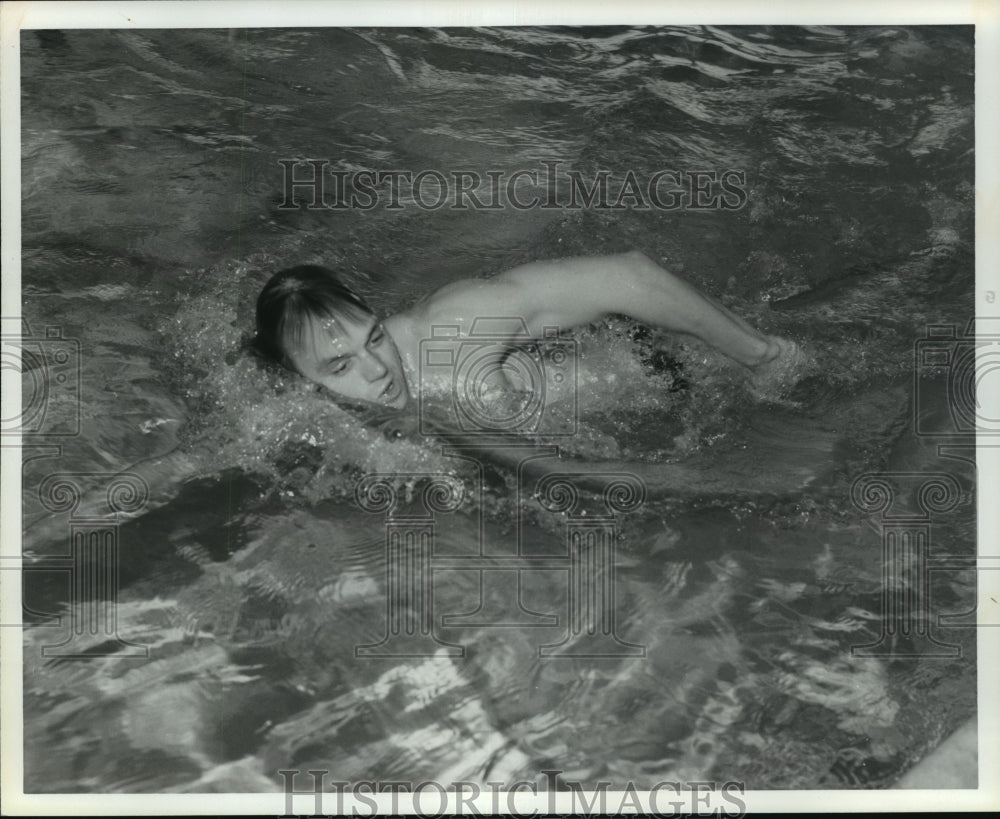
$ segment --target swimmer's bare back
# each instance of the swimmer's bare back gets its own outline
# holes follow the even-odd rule
[[[554,328],[564,331],[593,322],[609,314],[623,314],[654,328],[695,336],[748,369],[752,392],[766,398],[793,378],[807,358],[793,341],[763,334],[720,303],[637,251],[602,257],[577,257],[528,263],[491,278],[456,281],[429,294],[407,310],[387,319],[384,324],[399,352],[413,395],[416,391],[420,342],[431,338],[440,327],[453,327],[459,337],[471,335],[477,317],[517,317],[530,336],[541,339]]]

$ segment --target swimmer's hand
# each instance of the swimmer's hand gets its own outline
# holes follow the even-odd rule
[[[799,381],[812,363],[811,357],[793,340],[776,336],[769,336],[767,349],[759,361],[749,366],[750,372],[749,388],[752,395],[759,399],[771,399],[780,397]]]

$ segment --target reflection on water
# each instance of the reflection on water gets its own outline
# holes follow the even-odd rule
[[[974,554],[974,477],[970,464],[942,458],[911,430],[913,345],[930,323],[966,325],[972,305],[972,37],[968,28],[799,28],[145,31],[23,33],[23,310],[33,329],[56,325],[81,344],[81,434],[24,466],[25,549],[35,558],[66,554],[67,514],[46,509],[37,488],[50,472],[90,473],[83,513],[111,474],[130,468],[150,486],[146,513],[120,524],[118,636],[149,654],[128,660],[99,633],[76,640],[87,661],[47,656],[59,628],[25,631],[25,788],[30,791],[277,790],[279,768],[328,768],[341,779],[517,780],[557,767],[577,781],[744,780],[750,788],[871,787],[889,784],[975,709],[975,642],[966,628],[947,632],[962,658],[852,659],[850,646],[875,642],[882,630],[882,563],[877,526],[850,502],[849,486],[862,472],[888,471],[953,473],[963,492],[956,509],[934,520],[932,550]],[[694,341],[659,336],[616,316],[579,334],[577,435],[520,439],[520,447],[559,444],[562,470],[587,485],[581,503],[599,502],[595,472],[630,471],[646,484],[645,503],[617,518],[614,575],[615,634],[644,657],[546,659],[538,649],[563,641],[572,604],[563,558],[572,514],[544,509],[531,490],[551,465],[539,460],[518,487],[519,451],[443,450],[411,418],[344,409],[299,381],[261,371],[240,352],[258,288],[278,266],[315,260],[335,267],[383,313],[459,276],[487,275],[529,259],[616,252],[635,247],[684,275],[765,330],[802,340],[817,363],[780,403],[752,399],[739,370]],[[283,211],[279,158],[329,158],[333,169],[514,171],[554,160],[591,178],[600,169],[645,178],[662,169],[744,170],[748,203],[740,210]],[[434,626],[440,657],[356,659],[355,646],[377,644],[386,635],[386,516],[361,512],[353,497],[361,476],[402,472],[395,489],[412,499],[424,473],[446,474],[464,488],[464,500],[435,519]],[[32,623],[67,607],[65,574],[42,570],[25,576]],[[934,612],[964,612],[975,605],[972,573],[953,570],[933,576]],[[943,418],[943,387],[934,383],[926,413]],[[501,568],[469,569],[459,558],[486,554]],[[541,560],[519,575],[503,560]]]

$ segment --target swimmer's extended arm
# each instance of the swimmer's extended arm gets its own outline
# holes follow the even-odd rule
[[[769,339],[730,311],[637,251],[604,257],[577,257],[525,264],[488,280],[455,282],[434,295],[435,312],[465,320],[477,316],[519,316],[524,318],[531,332],[540,337],[545,326],[568,328],[592,322],[609,313],[624,314],[651,326],[696,336],[735,360],[748,365],[756,364],[768,355]]]

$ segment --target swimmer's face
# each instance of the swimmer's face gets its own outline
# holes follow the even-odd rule
[[[373,315],[357,319],[346,317],[309,319],[299,346],[288,351],[288,356],[295,368],[305,377],[344,398],[403,409],[409,400],[407,384],[400,356],[393,340]]]

